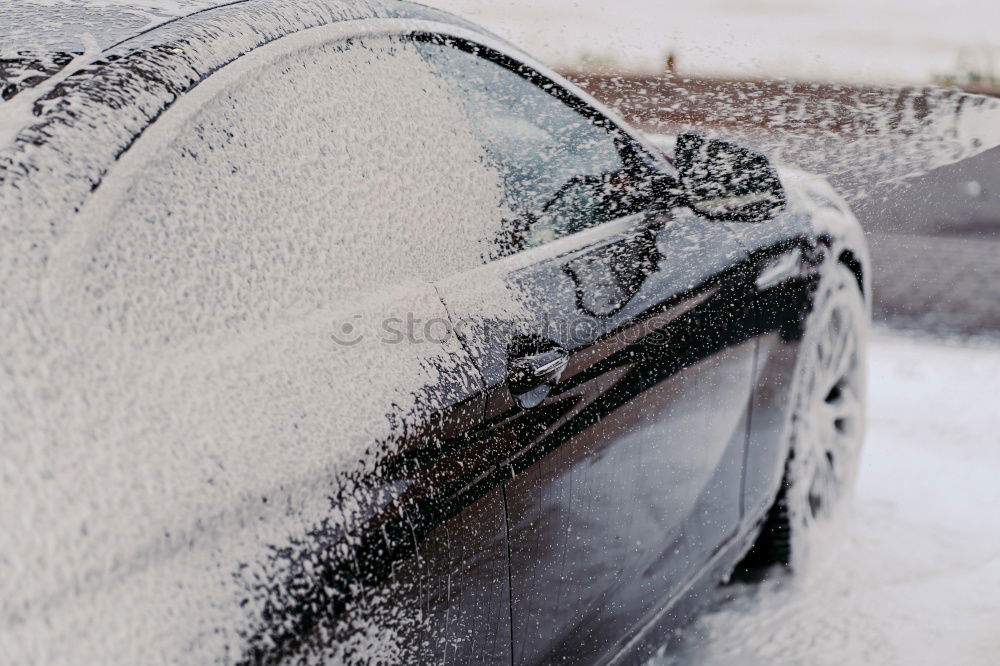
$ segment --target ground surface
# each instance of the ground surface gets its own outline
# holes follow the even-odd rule
[[[778,576],[759,585],[733,585],[721,589],[713,608],[651,664],[658,666],[681,664],[731,665],[834,664],[869,665],[996,664],[1000,654],[1000,491],[1000,344],[965,345],[880,332],[872,340],[869,431],[853,512],[837,545],[805,577]]]

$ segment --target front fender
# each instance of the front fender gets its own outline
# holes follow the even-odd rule
[[[745,520],[751,523],[762,519],[773,502],[779,488],[788,454],[788,432],[792,386],[797,372],[801,341],[808,323],[816,289],[839,262],[848,266],[857,277],[869,312],[871,307],[871,278],[870,255],[862,228],[844,200],[822,177],[789,169],[780,169],[779,174],[786,189],[787,206],[770,221],[758,223],[725,223],[745,246],[748,253],[744,286],[750,315],[745,318],[758,340],[752,403],[752,427],[748,437],[744,485]]]

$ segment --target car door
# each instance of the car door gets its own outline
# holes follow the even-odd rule
[[[11,345],[21,353],[44,350],[49,370],[11,378],[16,391],[48,393],[37,414],[17,414],[18,424],[39,435],[8,443],[19,451],[35,451],[50,483],[20,498],[30,532],[12,534],[41,583],[11,600],[26,611],[9,644],[36,647],[37,636],[51,637],[50,657],[71,662],[336,663],[480,661],[510,663],[510,631],[506,530],[500,481],[490,470],[490,441],[477,434],[485,410],[480,372],[458,339],[438,332],[450,322],[432,281],[481,263],[479,241],[498,207],[496,182],[460,109],[410,45],[376,35],[349,42],[349,26],[318,29],[255,49],[198,83],[145,130],[98,186],[80,214],[65,224],[36,282],[24,280],[26,302],[48,314]],[[24,477],[40,473],[26,455]],[[66,514],[66,497],[77,498],[76,511]]]
[[[660,168],[630,136],[552,80],[506,56],[471,43],[425,37],[419,49],[462,98],[492,164],[502,176],[505,229],[488,246],[489,264],[439,282],[439,290],[464,342],[481,367],[487,398],[486,427],[509,469],[505,487],[509,529],[514,662],[539,663],[561,659],[598,661],[611,655],[680,591],[737,529],[740,517],[740,490],[754,349],[738,331],[739,266],[746,254],[725,226],[660,209],[645,193],[652,174]]]

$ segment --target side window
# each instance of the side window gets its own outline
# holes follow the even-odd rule
[[[632,175],[621,143],[601,120],[591,120],[546,90],[545,83],[538,85],[504,66],[452,44],[432,40],[418,42],[418,48],[442,78],[453,87],[503,184],[506,207],[515,219],[507,220],[501,236],[494,241],[493,255],[499,256],[542,244],[633,212],[628,193]]]

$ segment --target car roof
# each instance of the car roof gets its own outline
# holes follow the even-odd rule
[[[102,48],[106,48],[164,22],[227,3],[210,0],[153,0],[111,3],[99,0],[78,0],[72,3],[61,4],[36,0],[24,0],[0,5],[0,53],[7,57],[16,52],[73,51],[82,48],[82,36],[87,35]]]
[[[27,0],[0,4],[0,65],[0,98],[6,100],[25,90],[38,86],[88,50],[104,51],[114,45],[171,20],[222,4],[203,0],[175,0],[169,4],[158,0],[143,2],[109,4],[95,0],[85,0],[71,4],[54,4]]]
[[[374,18],[390,14],[397,18],[429,18],[470,27],[468,23],[439,10],[401,0],[357,0],[318,2],[286,2],[242,0],[63,0],[62,4],[48,0],[20,0],[16,3],[0,3],[0,98],[9,99],[22,90],[37,86],[69,64],[75,57],[90,51],[102,52],[173,21],[223,7],[244,5],[248,15],[265,6],[277,14],[292,15],[298,11],[304,14],[324,4],[329,11],[329,22]]]

